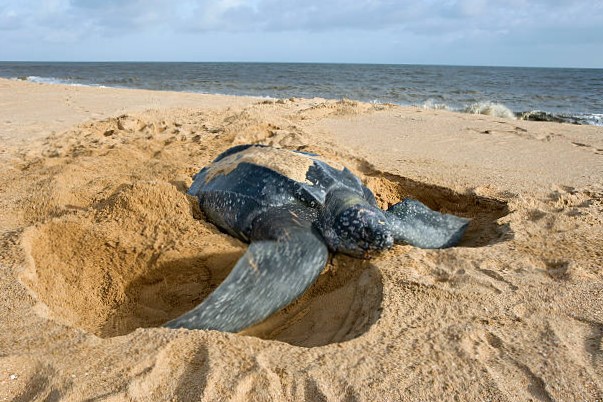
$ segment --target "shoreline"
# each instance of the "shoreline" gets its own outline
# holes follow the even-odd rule
[[[68,63],[42,64],[36,68],[25,63],[20,70],[6,66],[13,74],[12,79],[22,79],[37,82],[138,89],[172,90],[189,93],[226,94],[267,98],[318,97],[337,100],[347,98],[365,102],[390,103],[402,106],[416,106],[426,108],[440,108],[462,113],[479,113],[526,120],[564,122],[575,124],[603,125],[600,103],[594,100],[596,96],[588,85],[589,74],[581,78],[566,72],[574,70],[558,69],[556,80],[566,82],[563,88],[557,89],[555,78],[541,80],[538,74],[525,72],[539,69],[522,69],[502,67],[499,74],[491,67],[474,67],[476,73],[472,75],[466,66],[387,66],[353,65],[343,68],[340,79],[326,64],[306,68],[304,64],[285,64],[286,68],[278,64],[222,63],[218,69],[215,63],[175,63],[171,77],[166,77],[160,63],[139,63],[139,68],[124,69],[117,63],[89,63],[95,70]],[[513,88],[492,92],[491,87],[503,85],[502,77],[508,77],[517,83]],[[454,74],[459,83],[453,84],[442,81],[442,75]],[[395,78],[400,74],[409,76],[405,79]],[[561,103],[572,107],[561,108]],[[327,75],[325,81],[318,78]],[[359,79],[358,86],[352,83]],[[569,104],[568,95],[573,100]]]
[[[101,89],[17,82],[0,79],[0,268],[0,384],[0,399],[224,400],[374,400],[510,399],[595,400],[603,395],[601,376],[603,272],[603,127],[510,120],[495,117],[345,100],[306,99],[278,100],[112,88]],[[473,219],[461,246],[443,250],[424,250],[400,244],[369,261],[334,254],[317,282],[297,302],[241,334],[166,329],[159,326],[195,305],[220,283],[247,246],[207,224],[184,193],[194,173],[229,146],[253,142],[314,152],[350,168],[373,190],[382,208],[410,195],[437,209]]]

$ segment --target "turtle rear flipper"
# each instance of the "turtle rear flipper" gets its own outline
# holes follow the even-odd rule
[[[396,242],[404,242],[420,248],[441,248],[452,247],[459,243],[468,225],[470,220],[468,219],[448,214],[443,214],[432,210],[417,200],[406,199],[389,208],[387,212],[390,212],[390,225],[394,234],[394,238]]]
[[[308,226],[295,226],[292,222],[293,227],[279,236],[276,240],[262,240],[252,242],[245,254],[241,257],[231,272],[220,286],[213,292],[196,308],[169,322],[165,326],[171,328],[206,329],[230,332],[237,332],[266,318],[273,313],[289,304],[304,292],[317,278],[325,266],[328,255],[328,250],[321,237]],[[281,219],[279,226],[285,224]]]

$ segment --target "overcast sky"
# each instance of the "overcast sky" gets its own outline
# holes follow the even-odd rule
[[[603,67],[603,0],[597,0],[396,0],[136,0],[0,0],[0,60],[49,61],[214,61],[327,62],[533,66]]]

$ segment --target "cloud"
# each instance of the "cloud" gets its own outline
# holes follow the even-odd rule
[[[539,0],[535,1],[517,0],[446,0],[442,1],[428,0],[405,2],[394,0],[307,0],[303,1],[285,0],[211,0],[189,1],[182,8],[189,13],[178,13],[180,26],[200,31],[296,31],[372,30],[399,29],[421,34],[428,33],[424,26],[433,27],[435,34],[445,34],[448,30],[477,29],[483,30],[509,28],[523,24],[538,26],[582,24],[586,19],[596,23],[603,22],[603,5],[587,0],[564,1],[560,0]],[[435,27],[441,28],[435,32]]]
[[[378,30],[402,24],[418,17],[424,8],[420,2],[405,3],[391,0],[358,0],[354,1],[342,0],[321,1],[313,0],[301,1],[283,0],[259,0],[253,1],[223,0],[221,1],[189,1],[188,8],[191,12],[187,15],[180,15],[187,28],[201,31],[222,30],[237,32],[248,31],[313,31],[331,31],[344,29],[365,30]]]
[[[439,0],[417,0],[410,2],[395,0],[204,0],[96,0],[35,0],[27,2],[16,0],[7,0],[0,10],[0,25],[3,29],[27,26],[32,29],[55,29],[57,25],[67,30],[104,34],[121,34],[161,28],[176,32],[279,32],[296,31],[323,32],[343,30],[397,30],[423,35],[444,35],[450,32],[493,31],[508,30],[521,25],[530,25],[536,29],[540,27],[603,25],[603,5],[589,0]]]
[[[209,49],[209,41],[224,41],[235,36],[252,35],[260,40],[259,46],[285,46],[280,51],[294,53],[304,37],[320,38],[313,45],[317,54],[322,54],[321,44],[328,42],[337,50],[337,42],[349,44],[348,39],[366,47],[361,50],[366,54],[378,48],[385,54],[400,48],[420,54],[443,52],[456,55],[483,52],[486,45],[491,49],[533,48],[537,46],[563,49],[588,43],[595,47],[603,43],[603,2],[588,0],[417,0],[411,1],[389,0],[183,0],[3,0],[0,4],[0,42],[9,43],[12,48],[35,49],[41,43],[69,46],[71,54],[77,51],[75,45],[81,45],[81,54],[90,54],[89,46],[109,46],[133,44],[132,56],[139,49],[149,49],[161,38],[175,43],[186,42],[189,49],[199,45]],[[360,39],[365,37],[379,38],[380,42],[372,45]],[[171,53],[175,44],[154,52]],[[0,58],[5,58],[8,45],[0,49]],[[290,38],[291,48],[287,49],[286,38]],[[99,54],[105,54],[108,49],[98,49]],[[265,54],[258,47],[257,54]]]
[[[170,12],[170,2],[163,0],[103,0],[70,0],[70,6],[69,13],[83,20],[86,20],[100,27],[107,27],[130,30],[133,30],[170,20],[172,16]]]
[[[21,26],[21,22],[17,15],[15,11],[9,10],[0,10],[0,30],[18,30]]]

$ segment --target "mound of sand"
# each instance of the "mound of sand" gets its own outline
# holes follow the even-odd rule
[[[55,122],[43,120],[29,142],[15,134],[6,140],[0,163],[4,172],[0,178],[0,308],[0,396],[10,400],[354,400],[447,399],[540,400],[597,399],[603,396],[603,193],[601,159],[602,128],[527,122],[348,101],[239,99],[233,103],[217,97],[185,95],[186,107],[132,112],[98,111],[102,115],[53,134]],[[185,194],[194,174],[228,146],[252,142],[314,152],[351,169],[373,190],[383,209],[409,195],[436,209],[473,219],[461,246],[444,250],[422,250],[400,245],[367,262],[335,254],[315,284],[298,301],[241,334],[166,329],[159,326],[198,304],[223,280],[247,246],[206,222],[194,199]],[[67,116],[73,103],[93,109],[99,95],[94,89],[1,82],[3,87],[31,94],[67,91],[71,101],[60,109]],[[144,91],[118,91],[132,104],[158,94]],[[19,133],[19,113],[11,126],[12,133]],[[572,159],[573,169],[558,163]]]

